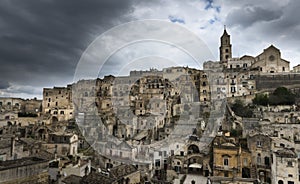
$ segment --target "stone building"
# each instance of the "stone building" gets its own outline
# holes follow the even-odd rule
[[[0,97],[0,109],[2,112],[7,111],[12,112],[12,111],[24,114],[37,114],[41,112],[41,109],[42,101],[35,98],[33,99],[28,99],[16,98]]]
[[[206,147],[204,147],[202,142],[200,142],[200,138],[199,137],[195,135],[191,135],[187,141],[183,144],[175,143],[176,147],[173,147],[174,150],[176,150],[172,156],[171,154],[171,165],[172,169],[176,171],[178,173],[184,173],[195,174],[204,176],[208,176],[212,174],[212,171],[209,163],[210,161],[210,156],[207,152]]]
[[[292,72],[296,73],[300,73],[300,64],[296,65],[298,66],[294,66]]]
[[[225,68],[233,69],[237,69],[241,68],[244,69],[249,68],[258,70],[260,74],[281,73],[285,73],[290,72],[290,62],[285,60],[281,58],[281,54],[279,49],[272,45],[265,49],[264,49],[262,53],[257,56],[250,56],[246,55],[239,58],[234,58],[232,57],[232,53],[230,41],[230,36],[224,28],[224,32],[221,37],[220,56],[220,62],[224,64]]]
[[[252,173],[253,177],[259,178],[261,182],[271,183],[271,172],[272,174],[271,168],[271,164],[272,152],[270,148],[271,148],[272,140],[269,136],[262,134],[257,134],[249,136],[248,135],[247,142],[248,146],[250,151],[251,151],[252,167],[252,172],[256,173]]]
[[[218,81],[215,89],[211,89],[211,93],[216,92],[219,99],[220,93],[225,92],[226,97],[235,97],[240,96],[245,97],[250,96],[254,97],[254,95],[257,90],[256,84],[258,81],[255,77],[260,75],[267,76],[278,74],[286,74],[290,72],[290,62],[285,60],[281,58],[281,54],[279,49],[272,45],[265,49],[264,49],[262,53],[257,56],[253,56],[245,55],[241,57],[232,57],[232,52],[230,40],[230,36],[224,28],[224,32],[221,37],[220,50],[220,61],[215,62],[209,61],[205,62],[203,66],[205,71],[213,71],[219,68],[219,73],[223,73],[213,75],[216,81],[217,79]]]
[[[78,135],[77,135],[73,133],[69,133],[55,132],[49,134],[48,142],[43,144],[42,143],[42,147],[52,153],[59,155],[73,155],[73,156],[77,155],[78,151]]]
[[[134,166],[130,165],[121,165],[116,167],[112,168],[108,171],[101,171],[100,173],[96,172],[90,173],[89,175],[85,176],[81,179],[81,183],[84,184],[96,183],[109,184],[117,184],[121,183],[128,184],[136,184],[141,183],[141,178],[140,173]]]
[[[51,119],[48,119],[49,123],[55,123],[59,121],[66,121],[71,119],[74,118],[73,110],[72,95],[72,87],[73,86],[69,85],[65,87],[43,88],[43,95],[42,112],[44,113],[45,117],[49,117]]]
[[[272,183],[277,184],[294,184],[299,183],[299,182],[298,159],[296,154],[292,149],[288,149],[284,148],[277,151],[272,154],[272,160],[271,164],[272,174]]]
[[[25,183],[30,183],[35,184],[40,183],[44,184],[48,183],[48,160],[40,159],[42,158],[30,157],[25,157],[27,158],[15,159],[17,160],[0,161],[0,183],[6,184]]]
[[[12,125],[18,125],[19,123],[18,112],[12,111],[3,111],[5,112],[0,112],[0,127]]]
[[[241,146],[238,142],[236,142],[234,138],[228,138],[221,136],[217,136],[213,142],[213,168],[212,166],[213,172],[213,176],[215,177],[234,178],[251,178],[251,166],[252,164],[251,153],[245,146],[245,148]]]
[[[24,157],[28,157],[29,155],[29,151],[24,148],[24,146],[21,141],[15,139],[17,138],[14,137],[10,137],[12,138],[1,138],[0,141],[0,160],[2,161],[19,159]]]
[[[272,45],[262,51],[262,53],[255,57],[254,63],[253,63],[251,67],[254,68],[258,68],[261,74],[262,73],[279,73],[290,72],[290,62],[285,60],[281,58],[281,53],[279,49]]]
[[[16,111],[20,112],[22,108],[22,105],[24,100],[20,98],[11,98],[1,97],[0,100],[0,108],[3,112],[3,110],[10,111]]]
[[[39,100],[36,98],[32,99],[27,99],[23,101],[22,113],[23,112],[25,114],[37,114],[41,112],[42,112],[42,100]]]

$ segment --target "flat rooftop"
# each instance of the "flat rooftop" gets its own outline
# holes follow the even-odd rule
[[[34,157],[27,157],[23,158],[14,160],[0,161],[0,171],[9,169],[14,168],[26,166],[33,165],[41,163],[48,163],[48,160],[40,158]]]

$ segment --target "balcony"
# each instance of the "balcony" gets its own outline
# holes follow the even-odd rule
[[[269,165],[257,165],[257,169],[269,169],[270,171],[271,167],[270,165]]]
[[[228,166],[215,166],[214,164],[214,168],[215,170],[228,171],[232,171],[236,170],[236,168]]]

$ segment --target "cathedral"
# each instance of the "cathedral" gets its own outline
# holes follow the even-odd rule
[[[250,67],[252,70],[256,69],[258,70],[260,74],[275,73],[279,73],[290,72],[290,62],[281,58],[281,53],[279,49],[272,45],[265,49],[264,49],[262,53],[256,56],[251,56],[245,55],[239,58],[233,58],[232,55],[232,46],[230,40],[230,36],[227,32],[225,27],[222,37],[221,35],[220,52],[220,62],[224,64],[225,67],[230,69],[237,68],[246,68]]]

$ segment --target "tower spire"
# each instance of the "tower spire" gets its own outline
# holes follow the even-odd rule
[[[231,58],[232,58],[232,53],[231,49],[230,36],[227,32],[226,29],[226,25],[224,25],[224,31],[222,36],[221,37],[220,54],[220,61],[226,61]]]

